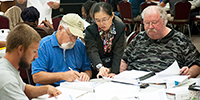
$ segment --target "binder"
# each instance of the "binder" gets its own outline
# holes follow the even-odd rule
[[[155,75],[155,72],[151,71],[153,72],[140,71],[136,70],[132,70],[130,71],[125,71],[115,76],[114,79],[111,79],[111,82],[115,82],[120,83],[131,85],[141,85],[141,81],[142,81],[151,77]]]

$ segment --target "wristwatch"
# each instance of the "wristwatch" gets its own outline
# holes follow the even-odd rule
[[[104,66],[100,63],[96,65],[97,70],[98,70],[102,67]]]

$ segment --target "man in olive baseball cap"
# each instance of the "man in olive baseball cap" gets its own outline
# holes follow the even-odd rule
[[[43,38],[40,42],[40,44],[38,52],[38,56],[39,56],[32,64],[32,70],[33,80],[36,84],[36,86],[38,86],[44,84],[51,84],[55,86],[59,86],[60,82],[69,81],[73,81],[77,79],[80,81],[89,81],[92,75],[91,69],[91,65],[90,61],[87,56],[85,49],[85,45],[83,43],[78,37],[84,38],[83,37],[83,27],[84,25],[83,20],[78,14],[70,13],[65,15],[64,15],[61,20],[57,31],[52,34],[51,36],[47,36]]]

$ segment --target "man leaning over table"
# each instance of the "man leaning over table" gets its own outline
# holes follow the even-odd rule
[[[83,19],[77,14],[70,13],[68,14],[63,16],[58,28],[58,30],[51,35],[43,38],[40,43],[38,53],[39,57],[32,63],[32,70],[33,80],[36,84],[36,86],[38,86],[44,84],[50,84],[54,86],[59,86],[60,82],[69,81],[73,81],[77,79],[80,81],[89,81],[92,75],[91,68],[91,64],[89,60],[85,51],[85,47],[81,40],[76,38],[80,37],[83,38],[83,25],[84,27]]]
[[[18,70],[19,68],[26,69],[30,68],[30,65],[33,60],[38,57],[38,55],[37,51],[39,46],[39,42],[41,39],[39,35],[34,29],[29,26],[25,24],[21,24],[19,25],[18,25],[10,31],[7,37],[6,46],[6,55],[2,58],[0,60],[0,100],[28,100],[32,98],[34,98],[47,93],[51,96],[50,97],[58,95],[62,93],[54,87],[49,85],[44,86],[40,86],[38,87],[27,84],[24,83],[21,78]]]
[[[138,34],[126,48],[122,57],[120,68],[120,72],[124,71],[125,70],[129,70],[136,69],[134,70],[153,71],[158,72],[163,70],[165,69],[172,64],[175,60],[177,61],[180,68],[181,68],[180,73],[183,75],[191,75],[188,77],[195,77],[200,74],[200,55],[196,48],[188,38],[182,33],[170,28],[166,27],[167,20],[166,11],[164,11],[162,7],[158,6],[148,6],[142,13],[142,15],[145,31]]]

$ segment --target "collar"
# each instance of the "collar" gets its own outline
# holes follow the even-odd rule
[[[56,36],[57,31],[56,31],[52,34],[51,39],[51,43],[53,47],[54,47],[58,46],[59,48],[59,44]]]

